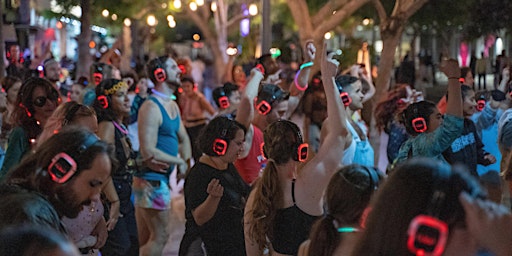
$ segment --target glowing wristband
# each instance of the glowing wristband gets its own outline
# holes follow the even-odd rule
[[[309,62],[307,62],[303,64],[300,66],[300,70],[301,70],[305,68],[313,66],[313,62],[311,61]]]
[[[302,68],[298,70],[294,78],[294,83],[296,88],[300,91],[304,91],[308,88],[308,84],[306,84],[303,88],[298,82],[298,78]]]

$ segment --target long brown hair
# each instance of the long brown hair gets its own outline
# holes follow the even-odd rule
[[[255,188],[255,193],[252,211],[247,213],[250,215],[251,221],[249,230],[249,234],[254,241],[258,244],[260,251],[266,246],[268,236],[271,240],[273,236],[273,225],[277,209],[281,208],[283,203],[282,190],[280,186],[277,166],[286,163],[292,159],[292,155],[297,153],[294,149],[293,145],[297,143],[298,137],[290,127],[292,125],[299,129],[295,124],[289,121],[278,121],[269,125],[264,132],[264,152],[268,160],[262,176],[256,183]]]

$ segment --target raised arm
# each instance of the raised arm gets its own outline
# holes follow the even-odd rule
[[[441,71],[448,77],[448,96],[446,108],[446,114],[448,114],[459,117],[463,117],[462,105],[461,86],[459,81],[460,73],[460,69],[457,61],[453,59],[443,60],[440,66]]]
[[[254,117],[254,100],[257,95],[260,83],[264,77],[262,72],[261,72],[256,68],[251,69],[251,77],[248,82],[245,90],[242,94],[241,99],[237,113],[236,117],[236,121],[240,123],[246,127],[247,131],[245,135],[245,141],[243,151],[238,158],[245,158],[249,153],[250,149],[252,145],[252,140],[254,132],[253,128],[251,127],[251,123]]]
[[[345,146],[345,142],[348,132],[346,128],[346,112],[339,95],[334,79],[337,73],[339,63],[332,58],[333,54],[326,56],[325,44],[321,64],[322,78],[326,95],[327,105],[327,110],[329,119],[325,124],[328,131],[325,139],[323,143],[320,147],[317,155],[304,167],[301,173],[302,180],[305,184],[306,191],[310,196],[309,198],[314,201],[320,201],[324,190],[332,175],[338,168],[343,155],[343,151]]]
[[[289,87],[290,95],[288,102],[288,109],[285,115],[285,119],[289,119],[294,112],[298,106],[303,95],[305,90],[307,89],[311,71],[313,65],[313,61],[316,55],[316,49],[312,40],[307,40],[304,50],[306,54],[305,55],[305,62],[301,65],[299,70],[296,74],[292,83]]]

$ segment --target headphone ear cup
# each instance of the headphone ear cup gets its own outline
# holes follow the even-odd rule
[[[97,99],[100,105],[103,109],[107,109],[109,106],[109,102],[108,97],[104,95],[101,95],[97,97]]]
[[[271,103],[270,105],[266,100],[263,100],[257,104],[256,107],[257,110],[259,114],[263,115],[267,115],[272,109]]]
[[[61,184],[66,182],[76,173],[77,165],[74,159],[67,154],[62,152],[54,156],[47,170],[49,174],[51,179],[55,182]]]
[[[346,92],[341,92],[340,95],[340,97],[344,106],[349,106],[351,104],[352,100],[348,93]]]
[[[447,223],[432,216],[426,215],[417,215],[411,222],[408,228],[408,234],[407,247],[412,254],[417,255],[442,255],[445,249],[448,237],[448,227]]]
[[[153,74],[155,78],[155,80],[161,83],[167,80],[167,75],[165,69],[159,66],[157,66],[153,72]]]
[[[412,121],[412,126],[415,132],[420,133],[422,133],[428,130],[428,127],[426,121],[423,117],[417,117],[419,118],[414,118]]]
[[[229,100],[227,96],[223,96],[218,99],[219,106],[223,109],[229,108],[230,104]]]
[[[226,140],[219,138],[218,138],[214,140],[213,147],[213,152],[215,152],[218,156],[222,156],[225,155],[226,152],[228,147],[228,144]]]

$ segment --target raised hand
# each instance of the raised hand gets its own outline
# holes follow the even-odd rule
[[[440,69],[448,78],[459,78],[460,76],[460,70],[459,65],[457,60],[453,59],[445,59],[441,62]]]
[[[224,189],[219,180],[217,179],[212,179],[208,185],[207,189],[207,193],[211,196],[215,198],[219,198],[222,197]]]
[[[338,71],[339,62],[335,59],[332,57],[336,54],[333,52],[328,55],[327,54],[327,50],[326,43],[324,43],[324,54],[322,55],[321,66],[322,76],[329,77],[335,77]]]
[[[305,50],[306,56],[305,60],[308,61],[312,61],[315,59],[316,53],[316,48],[314,44],[313,40],[307,40],[305,46]]]

